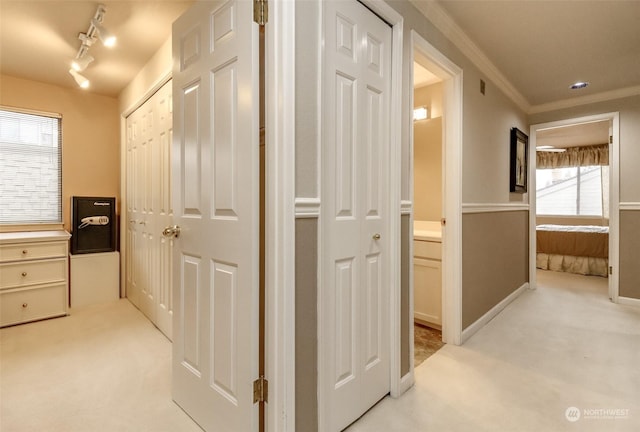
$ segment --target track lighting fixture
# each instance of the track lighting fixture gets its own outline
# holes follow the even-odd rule
[[[84,89],[88,88],[90,84],[89,80],[78,72],[72,68],[73,69],[69,69],[69,72],[79,86]]]
[[[116,37],[105,29],[103,25],[104,17],[107,8],[103,5],[99,5],[94,16],[91,20],[88,29],[86,33],[79,33],[77,38],[81,41],[81,45],[77,53],[75,58],[71,63],[71,68],[69,72],[81,88],[89,88],[89,83],[88,79],[78,73],[83,72],[94,59],[88,52],[98,37],[106,47],[113,47],[116,42]]]

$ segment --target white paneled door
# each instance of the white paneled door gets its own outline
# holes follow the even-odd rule
[[[325,141],[323,147],[322,245],[323,251],[323,285],[320,290],[321,314],[320,335],[320,363],[321,373],[320,414],[321,430],[338,432],[354,421],[390,391],[389,313],[388,306],[390,292],[389,281],[389,116],[391,77],[391,27],[361,4],[354,1],[325,2],[325,31],[324,101]]]
[[[172,155],[173,201],[175,229],[168,232],[177,234],[174,251],[173,399],[206,431],[255,431],[258,424],[258,405],[253,403],[253,381],[258,375],[259,239],[259,26],[252,21],[252,2],[240,0],[198,2],[173,24],[174,137]]]
[[[126,167],[127,188],[126,199],[127,203],[126,274],[126,295],[170,340],[172,336],[171,266],[173,239],[162,238],[161,231],[172,220],[170,181],[170,154],[173,128],[172,97],[171,82],[168,82],[155,93],[126,119],[127,143]]]

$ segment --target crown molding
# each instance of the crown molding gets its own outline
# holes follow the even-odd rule
[[[520,93],[489,59],[483,52],[466,34],[461,28],[446,12],[439,4],[432,0],[427,1],[409,0],[431,23],[459,48],[463,54],[470,59],[475,66],[483,73],[499,88],[521,109],[525,112],[529,112],[531,106],[524,96]]]
[[[539,105],[531,106],[528,113],[530,114],[534,114],[552,111],[601,102],[640,95],[640,86],[632,86],[634,87],[629,87],[595,94],[566,99]]]

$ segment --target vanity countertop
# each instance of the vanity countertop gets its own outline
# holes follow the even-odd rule
[[[442,232],[441,225],[439,221],[419,221],[415,220],[414,223],[414,240],[418,240],[436,242],[441,242]]]

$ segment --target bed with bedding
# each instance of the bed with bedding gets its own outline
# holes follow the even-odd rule
[[[536,226],[536,241],[537,247],[536,266],[541,269],[607,277],[608,271],[609,228],[605,226],[574,226],[545,224]]]

